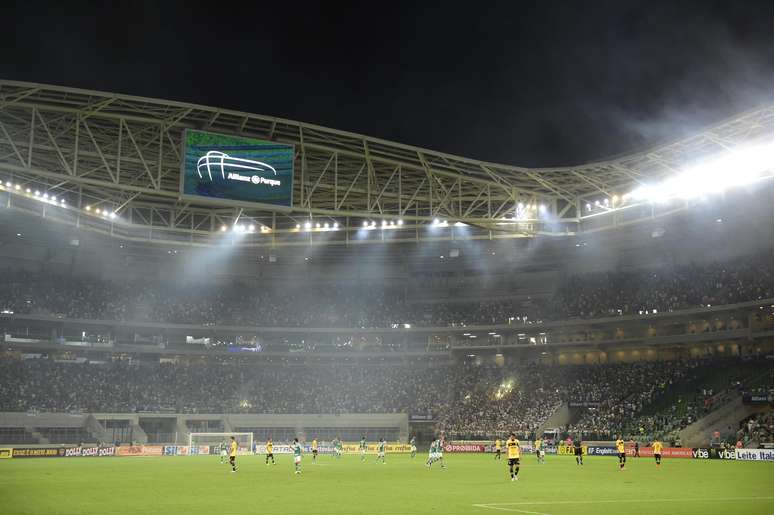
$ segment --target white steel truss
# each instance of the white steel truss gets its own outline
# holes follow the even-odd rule
[[[204,106],[52,86],[0,80],[0,177],[4,184],[5,205],[57,221],[122,238],[183,244],[214,244],[237,223],[253,225],[257,229],[238,241],[246,245],[291,245],[315,243],[356,243],[355,233],[370,222],[402,224],[386,226],[395,232],[366,241],[414,241],[424,239],[526,237],[541,234],[563,235],[579,233],[589,228],[581,206],[594,199],[614,197],[639,185],[667,177],[689,161],[774,132],[774,104],[745,113],[694,136],[636,154],[578,166],[535,169],[479,161],[290,120]],[[293,207],[274,207],[237,208],[226,202],[214,206],[180,198],[181,136],[186,128],[242,135],[293,144],[296,150]],[[446,221],[449,229],[432,234],[425,229],[435,220]],[[613,217],[590,227],[621,223]],[[635,217],[654,217],[652,210],[638,211]]]

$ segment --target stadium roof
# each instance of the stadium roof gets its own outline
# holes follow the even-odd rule
[[[256,226],[254,233],[241,235],[238,244],[270,245],[375,241],[415,241],[424,239],[521,237],[539,234],[567,235],[593,229],[599,220],[587,223],[582,205],[606,199],[612,206],[618,197],[641,185],[652,184],[673,175],[688,163],[774,133],[774,104],[744,113],[695,135],[642,152],[578,166],[531,168],[480,161],[286,119],[198,105],[15,81],[0,81],[0,177],[7,185],[8,206],[61,222],[127,239],[209,245],[223,238],[220,230],[240,224]],[[231,202],[203,203],[180,196],[181,140],[183,131],[190,128],[293,144],[295,149],[293,207],[235,205]],[[378,230],[359,238],[363,222],[384,222],[391,233]],[[614,225],[626,221],[619,218],[601,225]]]

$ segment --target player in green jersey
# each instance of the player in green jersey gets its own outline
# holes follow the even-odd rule
[[[376,462],[378,463],[381,458],[382,463],[385,464],[385,442],[383,438],[380,438],[380,439],[377,445],[377,457]]]
[[[336,458],[339,459],[342,457],[343,453],[343,443],[341,439],[337,437],[336,440],[334,447],[334,450]]]
[[[219,447],[220,453],[220,462],[221,464],[225,463],[228,457],[228,448],[227,444],[225,441],[221,442]]]
[[[292,446],[294,456],[295,474],[301,474],[301,447],[299,443],[298,438],[294,438],[294,442]]]
[[[437,441],[435,438],[431,443],[429,449],[428,459],[426,463],[427,468],[431,467],[434,462],[436,458],[436,449]]]
[[[359,447],[361,458],[361,462],[364,462],[366,458],[367,446],[367,444],[365,436],[363,436],[360,441]]]

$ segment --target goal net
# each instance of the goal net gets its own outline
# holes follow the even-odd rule
[[[248,453],[252,453],[253,447],[253,433],[231,433],[224,432],[220,433],[189,433],[189,447],[191,455],[208,453],[211,454],[219,454],[220,444],[225,443],[227,450],[230,444],[232,435],[237,442],[240,454]],[[204,451],[203,447],[209,447],[208,452]]]

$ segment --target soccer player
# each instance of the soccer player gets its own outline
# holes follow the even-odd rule
[[[417,451],[416,443],[416,439],[413,435],[410,440],[411,458],[415,458]]]
[[[301,474],[301,447],[298,438],[294,438],[294,442],[292,447],[293,449],[294,458],[295,474]]]
[[[267,466],[269,463],[269,459],[271,459],[273,465],[276,465],[273,452],[273,442],[271,438],[269,438],[266,444],[266,457],[265,462]]]
[[[580,437],[574,442],[574,448],[576,460],[576,465],[583,465],[582,441]]]
[[[538,436],[534,442],[535,453],[537,458],[538,463],[542,463],[541,456],[542,445],[542,441]]]
[[[360,441],[359,447],[361,458],[361,462],[364,462],[366,458],[367,444],[365,436],[363,436]]]
[[[426,467],[431,467],[436,458],[436,449],[437,441],[434,437],[434,439],[431,443],[429,449],[428,459],[426,463]]]
[[[341,439],[337,437],[336,439],[336,443],[334,447],[336,458],[339,459],[342,457],[343,451],[343,443]]]
[[[386,464],[385,459],[385,442],[383,438],[380,438],[380,439],[377,445],[377,457],[376,462],[378,463],[379,459],[381,459],[383,464]]]
[[[318,443],[316,438],[315,437],[312,441],[311,447],[313,459],[313,464],[314,462],[315,464],[318,453]]]
[[[434,461],[439,461],[442,469],[446,469],[443,454],[443,450],[445,443],[445,438],[442,434],[437,440],[436,449],[436,460]]]
[[[231,436],[231,439],[229,453],[229,461],[232,468],[232,473],[235,473],[237,470],[236,464],[236,460],[238,445],[236,441],[234,436]]]
[[[517,481],[520,467],[520,443],[513,431],[506,442],[506,446],[509,470],[510,471],[511,481]]]
[[[652,445],[653,453],[657,467],[660,468],[662,455],[663,445],[659,440],[655,440]]]
[[[495,442],[495,460],[500,460],[501,458],[502,443],[498,436]]]
[[[639,449],[639,441],[634,441],[634,457],[638,458],[639,456],[640,458]]]
[[[619,461],[619,470],[624,471],[626,461],[625,442],[619,435],[615,443],[617,449]]]
[[[220,443],[220,463],[222,464],[226,462],[226,458],[228,457],[228,446],[225,440]]]

